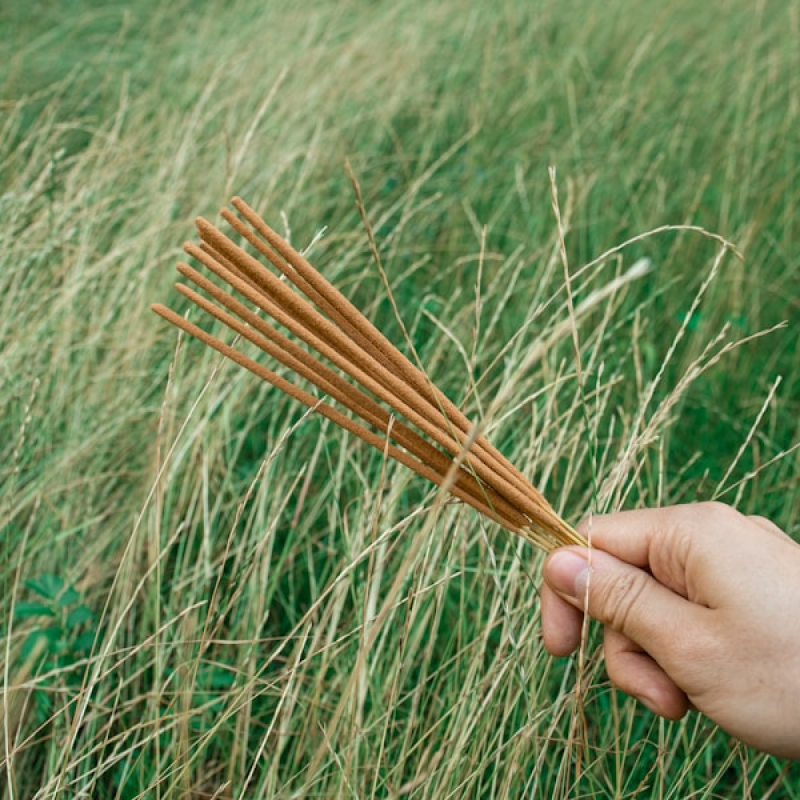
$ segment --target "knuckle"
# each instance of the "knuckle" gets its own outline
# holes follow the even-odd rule
[[[747,518],[755,524],[764,530],[778,535],[791,541],[792,541],[780,527],[768,518],[761,515],[749,515]]]
[[[630,570],[617,575],[602,588],[603,596],[603,622],[626,635],[630,632],[631,617],[642,595],[646,590],[649,579],[645,573],[634,570]]]
[[[735,509],[731,506],[719,501],[705,501],[697,505],[697,510],[704,518],[725,524],[726,523],[741,519],[742,515]]]

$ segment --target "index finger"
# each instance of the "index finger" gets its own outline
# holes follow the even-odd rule
[[[742,516],[732,508],[716,503],[699,503],[660,508],[625,511],[607,515],[592,516],[581,523],[577,528],[589,541],[591,546],[603,550],[630,564],[649,571],[659,582],[685,597],[689,596],[686,572],[690,557],[713,556],[714,548],[718,546],[720,524]]]

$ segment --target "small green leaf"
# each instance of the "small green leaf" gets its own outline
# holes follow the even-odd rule
[[[220,670],[214,670],[210,683],[209,688],[214,690],[227,689],[231,688],[234,684],[235,680],[235,675],[231,672]]]
[[[72,587],[68,587],[60,596],[58,600],[58,606],[62,609],[75,603],[80,599],[79,593]]]
[[[32,602],[19,602],[15,604],[15,617],[19,620],[40,616],[55,617],[55,612],[48,606],[40,603]]]
[[[25,585],[35,593],[46,599],[55,600],[64,588],[64,581],[57,576],[49,573],[45,573],[37,578],[25,581]]]
[[[73,646],[73,650],[81,652],[90,651],[93,647],[96,634],[96,630],[89,630],[79,635],[75,640]]]
[[[91,610],[84,605],[80,605],[70,610],[66,617],[65,624],[65,628],[71,628],[86,622],[93,620],[94,616]]]
[[[746,329],[748,321],[746,316],[740,314],[738,315],[728,315],[726,319],[731,325],[739,329]]]
[[[196,681],[197,687],[207,692],[212,691],[229,689],[235,683],[235,674],[232,669],[226,669],[222,667],[212,667],[206,666],[199,669]]]

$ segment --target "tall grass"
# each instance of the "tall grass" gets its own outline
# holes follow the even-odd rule
[[[198,212],[210,216],[235,190],[302,248],[326,229],[308,256],[401,345],[402,334],[371,258],[343,164],[349,158],[358,177],[400,314],[430,374],[573,522],[589,510],[720,498],[799,533],[800,356],[797,347],[800,5],[766,2],[604,4],[506,2],[490,9],[461,3],[315,3],[312,10],[241,0],[236,3],[137,4],[126,10],[98,10],[88,1],[39,20],[36,5],[5,7],[0,84],[0,506],[3,548],[3,772],[5,798],[345,796],[800,797],[798,770],[737,745],[699,716],[663,723],[609,687],[593,631],[583,660],[554,661],[542,650],[538,617],[539,556],[461,507],[442,503],[415,478],[162,325],[147,309],[157,299],[179,307],[171,268]],[[556,166],[562,229],[551,210],[550,164]],[[562,232],[575,312],[569,313],[560,248]],[[629,271],[643,257],[652,269]]]

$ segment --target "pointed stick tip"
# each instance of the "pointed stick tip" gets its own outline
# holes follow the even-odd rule
[[[198,216],[195,220],[195,225],[201,236],[210,233],[216,230],[212,223],[207,220],[202,216]]]
[[[173,313],[169,308],[160,303],[154,303],[150,305],[150,309],[155,313],[163,318],[168,319],[170,314]]]

